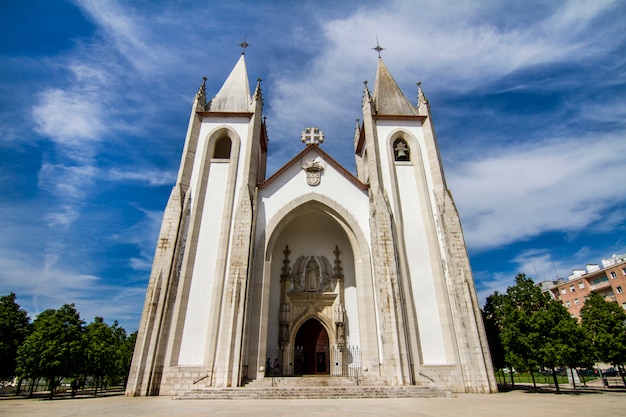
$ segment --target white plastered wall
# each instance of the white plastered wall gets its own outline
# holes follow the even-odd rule
[[[390,137],[399,130],[397,123],[377,121],[378,136],[381,140],[379,149],[383,182],[386,190],[391,194],[390,203],[396,218],[396,223],[401,227],[404,238],[404,252],[411,284],[411,293],[418,325],[421,360],[422,364],[445,364],[449,362],[447,353],[440,308],[441,304],[441,296],[437,294],[444,277],[438,276],[439,266],[433,264],[432,249],[440,247],[435,234],[428,232],[433,227],[432,208],[432,178],[427,174],[430,170],[428,158],[420,149],[426,149],[420,121],[409,122],[402,126],[405,133],[402,137],[407,141],[411,150],[411,162],[399,162],[395,164]]]
[[[190,190],[193,200],[203,180],[203,170],[206,170],[205,164],[210,164],[208,174],[196,251],[181,341],[180,351],[177,364],[181,366],[203,366],[207,356],[207,346],[208,334],[215,318],[211,314],[219,304],[220,295],[214,291],[223,277],[224,261],[219,259],[224,252],[229,241],[228,234],[223,236],[224,231],[230,230],[232,200],[237,198],[238,187],[233,184],[232,165],[237,163],[236,158],[243,158],[244,153],[236,150],[244,148],[244,142],[247,137],[248,125],[248,118],[237,118],[235,119],[212,119],[208,122],[203,121],[200,132],[197,154],[204,157],[195,159],[190,182]],[[230,136],[232,143],[230,160],[210,159],[211,155],[208,149],[210,137],[215,136],[215,132],[222,130]],[[241,181],[242,170],[236,170],[236,185]]]

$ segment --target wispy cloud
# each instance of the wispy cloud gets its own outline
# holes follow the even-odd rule
[[[102,111],[96,96],[92,93],[88,93],[84,91],[66,91],[52,87],[41,94],[39,102],[33,109],[33,115],[39,132],[52,140],[57,144],[71,148],[79,148],[85,151],[87,143],[99,140],[103,131],[104,127],[98,115]]]
[[[566,231],[579,229],[600,221],[613,206],[624,202],[626,194],[626,173],[623,169],[622,155],[626,152],[626,143],[620,135],[595,135],[584,138],[567,139],[553,143],[541,143],[531,146],[514,146],[497,155],[464,162],[454,167],[448,174],[459,207],[463,214],[464,228],[469,244],[476,248],[488,249],[526,239],[548,231]]]
[[[165,171],[154,169],[149,169],[142,171],[127,170],[120,168],[112,168],[109,173],[111,179],[115,181],[124,181],[141,183],[150,186],[174,185],[177,173],[172,171]]]

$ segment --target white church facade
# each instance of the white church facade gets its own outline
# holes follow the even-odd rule
[[[193,389],[237,386],[275,374],[285,378],[312,375],[359,379],[361,384],[428,385],[455,392],[493,392],[497,389],[458,213],[446,184],[428,103],[420,87],[416,106],[405,97],[380,57],[373,93],[365,86],[361,117],[352,142],[356,163],[355,176],[322,150],[323,134],[317,127],[302,131],[303,150],[273,175],[265,177],[268,148],[260,83],[251,94],[243,53],[220,90],[208,103],[204,83],[194,99],[178,176],[164,213],[129,378],[126,395],[177,395]]]

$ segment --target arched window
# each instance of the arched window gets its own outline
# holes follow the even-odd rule
[[[393,145],[394,157],[395,161],[410,161],[410,150],[407,143],[404,139],[398,139],[394,141]]]
[[[215,145],[214,153],[213,158],[222,159],[230,159],[231,147],[232,143],[230,137],[225,136],[219,139],[218,139]]]

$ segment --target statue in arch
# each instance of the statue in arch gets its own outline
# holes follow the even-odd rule
[[[306,268],[306,274],[305,278],[306,286],[306,291],[317,291],[319,288],[319,278],[320,274],[319,270],[319,266],[314,259],[310,259],[307,263]]]

